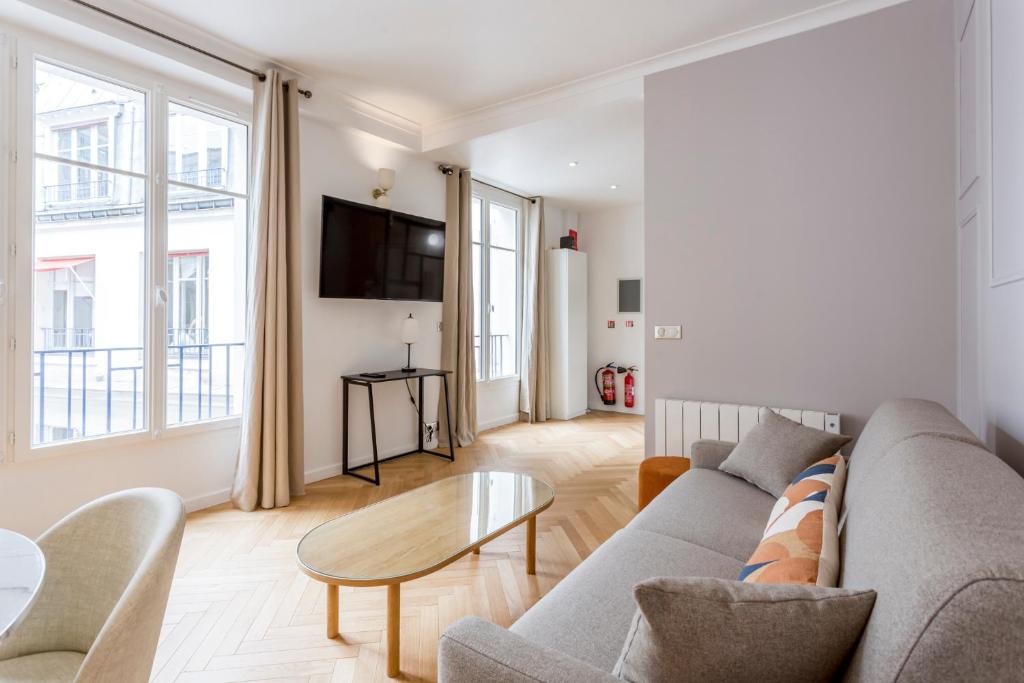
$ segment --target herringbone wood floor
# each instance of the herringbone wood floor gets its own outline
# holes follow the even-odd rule
[[[242,513],[224,505],[190,514],[152,676],[159,682],[296,681],[323,683],[385,681],[384,639],[386,588],[341,588],[341,639],[325,638],[325,588],[296,569],[295,546],[304,533],[322,521],[451,474],[486,469],[527,472],[550,483],[557,493],[553,506],[538,517],[537,575],[529,578],[524,570],[525,526],[518,527],[484,547],[480,555],[468,555],[437,573],[402,585],[401,663],[403,680],[436,681],[436,644],[441,631],[461,617],[473,614],[507,627],[601,543],[633,517],[636,503],[636,468],[642,456],[643,418],[610,413],[595,413],[567,422],[512,425],[483,433],[472,446],[459,450],[454,464],[422,454],[383,464],[379,488],[348,477],[336,477],[307,486],[307,493],[282,510]]]

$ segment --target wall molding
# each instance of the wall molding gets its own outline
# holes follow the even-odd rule
[[[656,73],[801,33],[900,4],[908,0],[838,0],[829,4],[762,24],[713,38],[659,55],[522,96],[423,125],[423,152],[586,107],[630,97],[643,97],[643,77]]]

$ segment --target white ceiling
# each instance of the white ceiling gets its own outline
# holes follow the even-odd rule
[[[137,1],[322,81],[332,81],[348,93],[422,125],[499,103],[831,3],[827,0],[519,0],[515,2],[487,0],[388,0],[383,2],[343,0],[141,0]]]
[[[475,176],[497,183],[528,195],[541,195],[558,206],[578,210],[595,209],[615,205],[641,203],[643,194],[643,103],[641,98],[630,98],[608,103],[477,138],[432,152],[431,157],[470,167]],[[578,163],[576,167],[569,167],[570,160]]]
[[[258,67],[264,58],[301,74],[314,90],[311,110],[333,115],[349,111],[349,124],[412,149],[427,150],[432,159],[471,167],[477,176],[526,193],[544,195],[560,205],[581,210],[642,201],[643,75],[836,21],[903,0],[495,0],[387,0],[383,2],[327,0],[91,0],[116,12]],[[21,0],[43,8],[61,6],[61,0]]]

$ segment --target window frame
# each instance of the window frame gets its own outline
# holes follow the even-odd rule
[[[26,30],[15,35],[0,32],[0,51],[6,47],[17,60],[17,67],[0,79],[0,104],[13,113],[10,131],[0,131],[0,141],[7,132],[18,158],[0,178],[8,178],[0,198],[10,191],[12,212],[0,231],[0,242],[8,255],[6,298],[9,303],[3,331],[11,341],[1,359],[0,370],[6,370],[0,420],[5,461],[26,462],[62,455],[139,444],[165,438],[239,427],[241,419],[238,415],[216,417],[197,422],[168,425],[166,388],[167,344],[167,308],[160,292],[166,293],[168,164],[167,131],[168,105],[171,101],[246,126],[247,169],[252,159],[252,102],[161,74],[94,51]],[[92,436],[72,441],[32,444],[33,342],[35,167],[35,67],[36,59],[144,93],[146,110],[145,140],[146,162],[142,171],[128,174],[145,176],[146,204],[144,215],[145,272],[141,298],[144,318],[143,427],[135,431]],[[113,159],[114,140],[108,125],[108,159]],[[243,196],[250,203],[250,183]]]
[[[526,200],[501,189],[472,181],[472,198],[481,200],[481,241],[471,243],[481,247],[480,300],[480,310],[474,310],[474,316],[480,319],[481,366],[475,379],[479,383],[495,383],[519,381],[521,366],[521,350],[523,293],[523,250],[526,215]],[[490,308],[490,250],[492,246],[490,240],[490,207],[492,203],[516,211],[517,217],[515,244],[516,297],[514,342],[515,346],[515,367],[512,374],[491,376],[490,344],[484,341],[490,337],[490,314],[484,310]],[[505,247],[497,246],[493,248],[509,250]]]

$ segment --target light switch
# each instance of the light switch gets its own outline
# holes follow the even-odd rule
[[[656,325],[654,329],[654,336],[656,340],[680,340],[682,337],[680,325],[668,326],[660,325]]]

